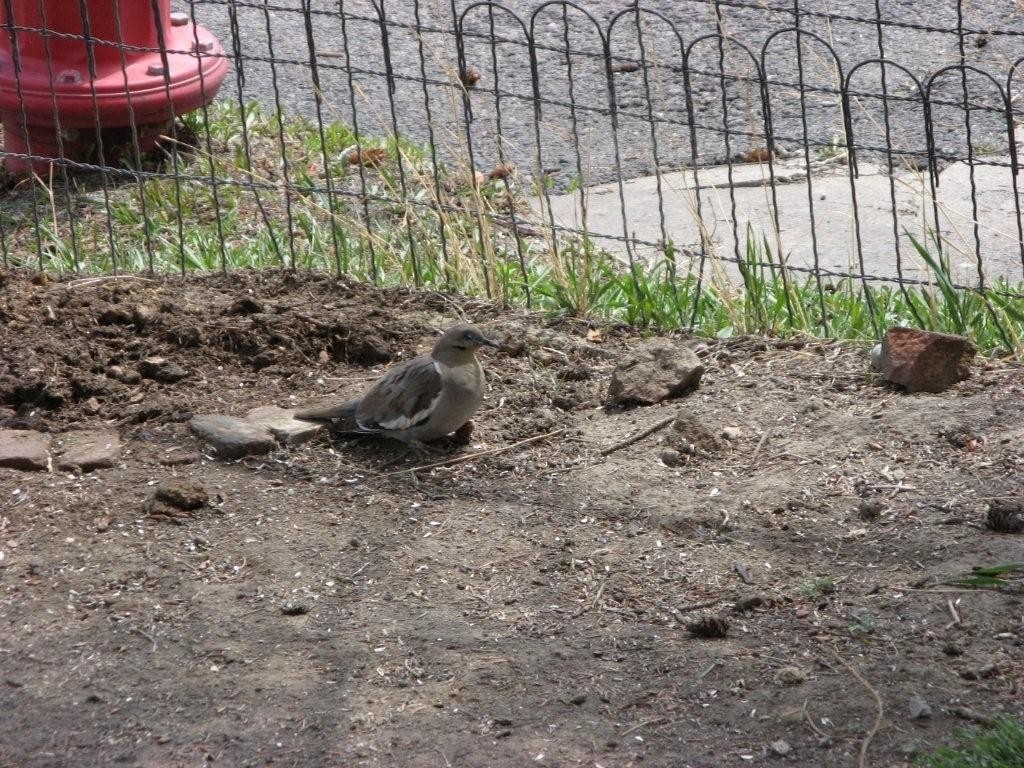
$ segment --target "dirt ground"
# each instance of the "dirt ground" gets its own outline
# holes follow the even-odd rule
[[[1024,559],[1024,536],[992,533],[983,526],[988,500],[1021,495],[1024,472],[1024,371],[1017,365],[979,361],[971,379],[945,394],[908,396],[881,383],[857,346],[751,339],[688,341],[708,367],[701,388],[681,399],[619,412],[601,407],[612,369],[639,334],[534,316],[439,295],[370,289],[319,276],[257,274],[151,281],[136,278],[47,281],[8,273],[0,289],[0,392],[3,426],[54,432],[103,426],[117,428],[125,447],[118,467],[86,473],[0,471],[0,766],[538,766],[854,766],[866,742],[866,766],[900,766],[961,727],[1002,711],[1024,716],[1024,594],[961,589],[941,583],[973,567]],[[359,390],[387,364],[429,348],[438,328],[465,315],[505,341],[502,351],[486,355],[490,389],[466,455],[540,437],[515,449],[433,470],[410,472],[424,460],[385,441],[314,441],[261,457],[226,462],[207,456],[187,428],[193,412],[243,413],[256,404],[294,404]],[[150,518],[144,509],[155,485],[171,477],[200,481],[212,500],[179,525]],[[175,384],[118,382],[104,372],[156,353],[181,365],[189,375]],[[676,413],[683,420],[602,458],[600,451]],[[687,627],[704,617],[706,626],[729,629],[725,638],[696,637]],[[685,463],[669,468],[659,457],[674,446]]]

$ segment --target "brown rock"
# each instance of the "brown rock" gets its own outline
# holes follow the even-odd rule
[[[132,316],[131,312],[121,306],[111,305],[102,310],[97,318],[100,325],[125,325],[132,323]]]
[[[110,431],[81,431],[67,433],[61,437],[63,451],[57,463],[57,467],[62,470],[79,469],[84,473],[97,469],[114,467],[120,455],[120,441],[117,433]]]
[[[465,446],[469,444],[475,429],[475,425],[473,420],[469,420],[455,431],[451,437],[452,443],[457,446]]]
[[[873,357],[873,363],[887,380],[903,386],[909,392],[941,392],[969,376],[970,364],[977,351],[973,344],[964,337],[899,327],[887,330],[877,355]]]
[[[126,369],[118,365],[111,365],[106,370],[106,375],[110,378],[115,379],[129,385],[138,384],[141,380],[141,375],[136,371],[132,369]]]
[[[264,311],[263,306],[256,300],[248,296],[241,296],[234,301],[224,312],[229,315],[245,315],[261,313]]]
[[[653,404],[668,398],[676,397],[698,386],[705,370],[703,365],[695,353],[687,347],[660,340],[652,340],[640,344],[629,357],[616,367],[609,386],[607,399],[613,404]]]
[[[158,486],[154,494],[153,499],[170,505],[180,510],[185,510],[189,511],[197,509],[205,505],[208,500],[208,493],[201,482],[174,478],[165,481]]]
[[[29,471],[43,471],[48,470],[50,441],[49,436],[34,431],[13,429],[11,430],[0,430],[0,467]]]
[[[152,357],[140,361],[138,365],[139,373],[145,378],[164,383],[174,383],[186,377],[188,372],[178,364],[161,357]]]
[[[190,512],[181,509],[154,497],[147,502],[145,508],[146,512],[152,517],[156,519],[171,522],[180,525],[184,523],[184,518],[190,517]]]
[[[138,304],[133,308],[132,315],[133,322],[141,328],[151,321],[157,312],[156,308],[150,305],[144,304]]]
[[[176,451],[169,452],[159,458],[158,463],[164,466],[172,467],[196,463],[200,460],[201,456],[197,451]]]

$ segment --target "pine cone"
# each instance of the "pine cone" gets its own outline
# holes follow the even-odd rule
[[[706,639],[717,639],[726,637],[729,629],[729,623],[727,619],[717,616],[706,615],[686,625],[687,631],[695,637]]]
[[[1024,502],[1013,500],[995,500],[990,504],[986,519],[986,526],[993,531],[1001,533],[1015,534],[1024,532]]]

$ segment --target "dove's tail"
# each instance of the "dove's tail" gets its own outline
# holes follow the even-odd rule
[[[355,417],[357,409],[360,403],[360,399],[355,399],[343,403],[317,406],[297,410],[294,415],[298,419],[306,421],[317,422],[329,425],[332,430],[343,432],[356,432],[360,431]]]

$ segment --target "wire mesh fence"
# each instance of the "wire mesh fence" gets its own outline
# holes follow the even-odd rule
[[[834,303],[837,292],[856,297],[874,334],[893,318],[928,325],[940,300],[959,325],[985,321],[1013,349],[1020,324],[1024,255],[1017,145],[1024,17],[1016,0],[898,4],[869,0],[767,2],[739,0],[649,0],[642,2],[383,0],[192,0],[171,10],[169,2],[1,0],[0,95],[7,173],[0,221],[2,264],[62,270],[179,272],[250,267],[320,268],[381,283],[405,282],[581,311],[618,296],[628,320],[691,326],[725,306],[731,290],[760,297],[756,311],[823,327],[851,306]]]

